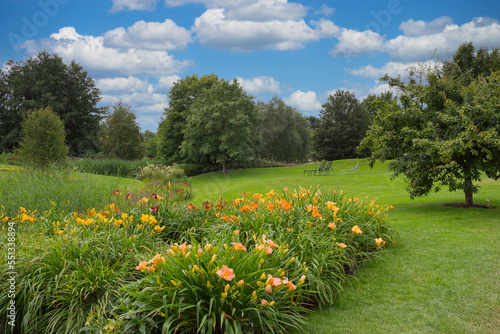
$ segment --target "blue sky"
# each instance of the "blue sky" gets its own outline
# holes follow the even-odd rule
[[[168,91],[174,82],[194,73],[200,76],[213,73],[227,80],[237,79],[249,94],[264,102],[277,95],[306,115],[317,115],[329,95],[337,89],[351,89],[360,100],[367,95],[383,92],[388,87],[376,79],[387,73],[393,76],[404,73],[407,68],[423,62],[431,63],[436,56],[447,57],[462,43],[472,41],[476,47],[500,47],[500,2],[496,0],[473,1],[383,0],[295,1],[277,0],[2,0],[0,7],[0,66],[10,59],[18,61],[37,54],[42,49],[60,55],[67,64],[74,59],[93,77],[102,93],[101,105],[111,105],[120,100],[130,105],[142,129],[156,131],[164,109],[168,104]]]

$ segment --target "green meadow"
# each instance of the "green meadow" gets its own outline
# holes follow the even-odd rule
[[[463,193],[451,193],[445,190],[412,200],[405,191],[404,178],[393,179],[385,164],[377,162],[371,169],[366,162],[360,160],[360,174],[344,172],[340,176],[340,170],[353,167],[358,160],[343,160],[332,163],[336,174],[303,176],[303,170],[319,164],[279,168],[232,170],[228,174],[210,173],[191,178],[193,201],[214,200],[221,194],[228,199],[240,196],[242,191],[263,193],[271,189],[280,190],[284,187],[318,187],[337,189],[354,196],[378,199],[378,203],[396,207],[389,214],[392,224],[399,232],[397,244],[384,252],[381,257],[366,264],[351,281],[334,305],[317,311],[308,318],[306,333],[500,333],[500,182],[483,178],[479,193],[474,196],[475,204],[497,206],[493,209],[472,208],[468,209],[447,207],[443,204],[465,201]]]

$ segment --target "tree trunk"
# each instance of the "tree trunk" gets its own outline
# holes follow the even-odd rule
[[[221,172],[226,173],[227,171],[227,169],[226,160],[223,160],[222,165],[223,163],[223,171]]]
[[[472,207],[473,205],[473,193],[471,192],[465,192],[465,205],[468,207]]]
[[[473,200],[472,183],[472,179],[470,176],[466,178],[465,183],[464,191],[465,193],[465,203],[466,207],[472,207],[473,205]]]

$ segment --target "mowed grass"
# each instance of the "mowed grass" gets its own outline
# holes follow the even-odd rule
[[[373,169],[369,168],[367,162],[360,161],[361,174],[340,174],[339,170],[353,167],[358,160],[334,161],[335,175],[321,176],[303,176],[303,169],[311,168],[320,164],[290,167],[238,170],[231,171],[227,174],[211,173],[191,178],[193,201],[216,200],[221,193],[225,198],[237,198],[243,191],[265,193],[272,189],[278,191],[287,188],[318,186],[341,190],[351,197],[365,197],[378,200],[378,204],[390,204],[395,206],[390,215],[393,224],[399,231],[398,244],[383,253],[381,258],[372,261],[364,266],[333,305],[310,315],[305,332],[310,333],[500,333],[500,208],[490,209],[468,209],[445,207],[446,203],[465,201],[462,193],[450,193],[446,190],[424,197],[411,200],[405,190],[404,180],[400,178],[392,180],[385,164],[377,163]],[[485,179],[481,182],[481,190],[474,196],[475,203],[500,207],[500,181]]]

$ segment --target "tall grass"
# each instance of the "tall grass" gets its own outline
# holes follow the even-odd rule
[[[21,206],[29,210],[47,211],[53,208],[55,204],[69,211],[85,211],[90,208],[98,207],[109,202],[112,198],[112,190],[137,183],[133,180],[112,178],[113,177],[98,177],[89,174],[77,172],[69,172],[65,169],[53,169],[42,171],[19,169],[5,169],[0,172],[0,203],[9,217],[16,214]]]
[[[124,177],[133,178],[138,171],[143,167],[147,165],[148,161],[144,160],[132,161],[116,159],[105,159],[101,160],[87,159],[82,160],[74,160],[70,162],[71,166],[81,172],[109,176]]]

